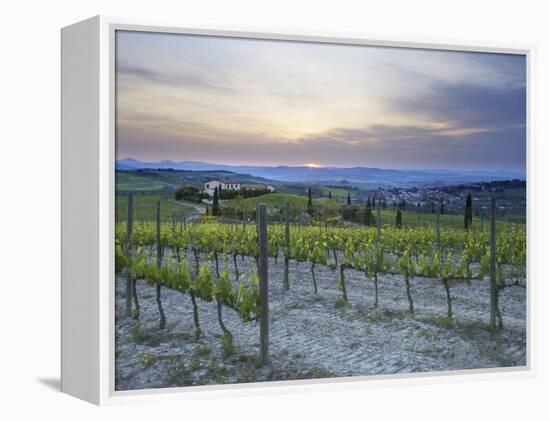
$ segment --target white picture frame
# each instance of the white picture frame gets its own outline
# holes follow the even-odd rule
[[[432,373],[392,375],[213,386],[197,386],[186,388],[128,391],[114,391],[114,171],[115,167],[114,80],[114,34],[116,30],[131,30],[188,34],[381,46],[521,54],[527,58],[527,180],[533,173],[532,147],[533,61],[536,53],[534,46],[479,42],[462,43],[458,41],[375,37],[361,34],[329,33],[298,30],[288,33],[279,30],[207,25],[203,26],[187,25],[175,22],[97,16],[61,29],[62,58],[62,345],[61,391],[98,405],[152,401],[159,401],[248,395],[268,393],[293,393],[297,391],[338,390],[353,387],[375,387],[380,384],[441,382],[533,376],[536,371],[536,360],[533,351],[533,316],[536,312],[532,298],[537,288],[530,270],[532,266],[530,249],[532,224],[531,194],[528,181],[527,233],[529,285],[527,299],[527,367],[484,369]]]

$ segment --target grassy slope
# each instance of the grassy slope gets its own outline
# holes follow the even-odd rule
[[[147,195],[134,195],[134,214],[135,219],[154,219],[156,216],[156,204],[159,200],[161,204],[161,219],[170,218],[174,215],[181,216],[188,216],[198,211],[192,206],[178,203],[174,200],[165,196]],[[121,220],[127,219],[127,196],[116,196],[116,217]]]
[[[257,204],[264,203],[272,210],[283,208],[288,202],[292,209],[297,209],[301,211],[305,211],[307,207],[307,197],[292,194],[276,193],[268,194],[252,198],[228,200],[223,201],[222,205],[226,207],[233,207],[237,209],[246,208],[246,209],[255,208]],[[323,200],[314,200],[314,205],[321,206],[328,209],[336,209],[340,206],[334,201],[322,199]]]
[[[200,188],[206,181],[217,178],[229,178],[237,180],[243,183],[260,183],[276,185],[278,183],[252,176],[221,171],[168,171],[146,170],[148,171],[132,172],[116,171],[116,189],[126,191],[159,191],[165,186],[169,185],[173,186],[192,185]]]
[[[414,227],[419,225],[424,226],[430,226],[434,227],[436,223],[436,215],[429,213],[418,213],[411,211],[402,211],[402,225],[405,227]],[[444,214],[440,216],[440,227],[449,227],[463,229],[464,225],[464,217],[461,215],[452,215]],[[396,211],[392,209],[394,208],[381,211],[381,220],[382,224],[393,225],[395,224]],[[475,216],[472,221],[472,226],[475,228],[481,228],[481,219]],[[514,223],[498,220],[497,221],[497,229],[506,227]],[[488,230],[490,221],[485,217],[483,221],[483,228]],[[376,215],[376,211],[374,209],[372,214]]]
[[[288,202],[293,210],[298,208],[299,212],[305,212],[307,205],[307,197],[298,195],[278,193],[273,193],[252,198],[229,200],[222,201],[222,205],[226,207],[233,207],[237,209],[248,209],[255,208],[258,203],[265,203],[270,210],[275,212],[279,209],[283,208]],[[402,211],[402,225],[405,227],[412,227],[420,225],[425,226],[435,226],[436,220],[436,215],[429,213],[417,213],[413,211]],[[463,229],[464,223],[464,219],[462,215],[450,215],[444,214],[440,216],[440,226]],[[333,211],[340,211],[342,204],[333,200],[324,199],[314,200],[314,205],[323,207]],[[381,223],[384,225],[394,225],[395,221],[396,211],[392,208],[381,211]],[[497,229],[507,227],[511,222],[497,221]],[[473,218],[473,226],[479,228],[481,222],[479,218]],[[489,229],[489,222],[486,217],[483,222],[484,229]],[[376,209],[372,212],[376,217]]]
[[[497,197],[497,202],[499,198],[506,199],[511,199],[526,198],[526,188],[508,188],[496,193],[488,192],[476,192],[476,197],[482,197],[486,198],[491,197]]]
[[[348,195],[348,193],[350,193],[352,198],[356,196],[355,192],[351,190],[347,190],[343,188],[327,187],[323,186],[319,186],[319,189],[323,192],[321,193],[325,194],[327,197],[329,193],[330,192],[333,199],[338,199],[342,201],[346,200]]]
[[[166,183],[159,180],[152,179],[152,178],[135,173],[116,172],[116,190],[133,191],[156,191],[161,190]]]

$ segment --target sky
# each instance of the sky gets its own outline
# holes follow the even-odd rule
[[[526,60],[520,55],[462,52],[198,36],[130,31],[116,31],[117,159],[130,157],[149,162],[163,160],[208,162],[238,165],[310,165],[345,167],[355,166],[404,169],[442,169],[526,171]]]

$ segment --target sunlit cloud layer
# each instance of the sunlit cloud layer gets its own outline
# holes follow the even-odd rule
[[[332,166],[361,166],[395,168],[436,168],[525,170],[526,127],[525,57],[514,55],[455,52],[194,36],[123,31],[117,33],[117,157],[154,161],[163,159],[204,161],[231,164],[274,165],[301,165],[309,163]]]

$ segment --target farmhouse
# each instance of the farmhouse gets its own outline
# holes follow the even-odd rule
[[[226,190],[233,190],[240,191],[241,187],[240,183],[234,180],[223,178],[225,179],[216,179],[210,180],[204,184],[204,192],[212,196],[213,196],[215,188]]]
[[[213,196],[215,188],[223,190],[241,191],[242,190],[261,190],[266,189],[272,192],[275,190],[273,186],[262,184],[242,184],[238,181],[222,178],[224,179],[216,179],[210,180],[204,184],[204,192],[212,196]]]

